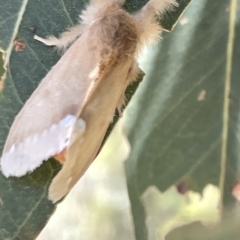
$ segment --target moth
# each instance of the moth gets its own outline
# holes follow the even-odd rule
[[[100,147],[108,127],[112,120],[116,108],[120,109],[124,101],[124,91],[131,81],[135,80],[139,70],[137,58],[144,45],[154,42],[159,38],[162,28],[156,19],[156,15],[161,15],[179,4],[174,0],[149,0],[141,10],[131,15],[122,8],[125,0],[92,0],[80,16],[80,23],[61,34],[59,38],[52,36],[45,39],[35,35],[35,39],[49,46],[55,46],[65,52],[42,81],[25,104],[14,120],[5,144],[1,160],[1,171],[7,177],[14,176],[19,177],[24,175],[40,166],[43,161],[57,154],[64,153],[63,165],[61,170],[51,183],[49,190],[49,197],[54,203],[64,197],[81,177],[93,161]]]

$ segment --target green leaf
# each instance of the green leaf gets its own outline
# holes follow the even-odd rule
[[[60,56],[57,53],[54,48],[47,47],[33,39],[35,32],[41,36],[53,35],[57,36],[67,28],[77,23],[79,13],[87,1],[79,0],[65,0],[61,1],[55,0],[38,0],[32,1],[24,0],[20,1],[12,0],[7,1],[0,0],[1,9],[0,20],[0,48],[4,53],[4,62],[6,70],[6,76],[4,80],[4,87],[0,95],[0,151],[2,151],[9,129],[16,115],[22,107],[33,91],[38,85],[40,81],[58,60]],[[11,178],[7,179],[0,174],[0,239],[33,239],[45,223],[53,210],[55,208],[47,198],[47,189],[51,180],[58,170],[59,166],[56,162],[52,161],[45,163],[33,173],[21,178]],[[163,20],[166,24],[166,28],[171,29],[171,27],[187,4],[190,0],[181,0],[181,9],[174,14],[168,16]],[[130,11],[135,11],[145,4],[148,0],[128,0],[125,7]],[[25,47],[19,52],[14,44],[14,40],[21,41]]]
[[[240,235],[239,222],[240,221],[233,221],[233,219],[227,219],[216,227],[212,228],[207,228],[203,226],[198,223],[194,223],[189,226],[185,226],[181,228],[175,230],[167,236],[166,240],[193,240],[191,239],[198,240],[238,240]]]
[[[2,151],[6,137],[12,122],[15,116],[29,97],[40,81],[48,71],[56,62],[59,58],[57,52],[52,48],[45,47],[34,40],[32,29],[35,28],[39,35],[43,36],[60,33],[66,28],[77,22],[77,18],[79,11],[83,6],[83,1],[25,1],[5,1],[1,0],[1,26],[0,31],[1,41],[0,43],[5,55],[5,61],[7,72],[4,82],[4,88],[0,100],[0,151]],[[0,178],[0,195],[2,203],[0,207],[0,239],[33,239],[44,225],[54,209],[54,205],[47,199],[48,189],[48,185],[53,177],[59,169],[59,165],[54,160],[44,163],[42,167],[38,169],[31,174],[20,178],[12,178],[6,179],[1,173]],[[13,43],[14,39],[20,39],[25,45],[24,51],[16,51]]]
[[[172,33],[163,35],[163,40],[156,46],[150,48],[142,61],[142,68],[146,76],[126,110],[125,130],[132,149],[128,160],[125,165],[128,183],[128,189],[131,202],[137,240],[147,239],[147,230],[145,224],[145,212],[140,197],[149,186],[156,185],[162,193],[172,185],[178,185],[179,189],[183,186],[188,189],[192,189],[199,192],[209,183],[219,186],[223,197],[224,207],[231,205],[234,200],[230,190],[240,176],[239,165],[239,98],[240,84],[239,80],[240,72],[239,63],[240,53],[239,49],[240,33],[239,29],[240,17],[240,0],[234,0],[239,6],[229,13],[229,1],[221,0],[217,1],[195,1],[191,3]],[[238,12],[236,20],[231,17]],[[231,31],[235,31],[235,37],[231,36]],[[232,46],[232,53],[228,50]]]

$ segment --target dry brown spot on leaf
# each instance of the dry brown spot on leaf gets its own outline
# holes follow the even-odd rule
[[[232,190],[232,194],[239,202],[240,200],[240,181],[238,181],[236,185],[235,185]]]
[[[176,186],[176,190],[177,188],[178,193],[183,194],[185,194],[188,190],[189,192],[190,186],[189,188],[189,183],[186,181],[183,181],[179,182]]]
[[[181,25],[184,25],[188,23],[189,21],[190,20],[186,17],[182,17],[179,22]]]
[[[197,98],[198,101],[203,101],[206,97],[206,90],[201,90]]]
[[[28,29],[34,34],[38,33],[37,32],[37,30],[36,26],[32,26]]]
[[[15,47],[15,50],[18,51],[24,51],[25,47],[26,47],[25,43],[21,40],[19,39],[15,39],[13,43]]]

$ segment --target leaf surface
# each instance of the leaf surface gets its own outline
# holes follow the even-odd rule
[[[125,131],[129,139],[132,150],[125,166],[127,174],[129,196],[131,201],[135,227],[136,239],[140,240],[147,239],[147,231],[145,223],[145,212],[140,197],[149,186],[156,185],[162,193],[173,185],[177,185],[180,192],[190,189],[199,192],[209,183],[219,186],[221,191],[224,208],[230,205],[236,200],[232,197],[231,190],[240,176],[239,167],[240,161],[239,150],[239,98],[240,84],[239,80],[240,72],[239,64],[240,52],[239,44],[240,38],[239,24],[240,24],[239,11],[240,1],[236,0],[238,8],[234,7],[233,14],[230,10],[230,1],[218,0],[220,1],[192,1],[172,33],[163,35],[163,40],[156,46],[150,47],[142,61],[142,69],[146,74],[145,78],[128,106],[126,113]],[[234,12],[237,17],[232,20]],[[233,30],[235,36],[230,35]]]

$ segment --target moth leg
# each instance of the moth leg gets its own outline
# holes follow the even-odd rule
[[[127,0],[92,0],[90,1],[94,4],[104,5],[109,2],[114,3],[116,3],[120,6],[122,6],[125,2]]]
[[[153,16],[156,14],[162,14],[166,12],[167,11],[171,10],[175,7],[179,7],[177,6],[179,5],[176,0],[151,0],[147,2],[147,3],[140,11],[143,15],[144,17]]]
[[[58,38],[54,36],[49,36],[45,39],[40,37],[36,35],[34,35],[34,39],[39,41],[43,43],[48,46],[55,46],[60,49],[64,49],[70,46],[76,39],[80,37],[83,31],[83,29],[82,25],[79,24],[62,33],[59,38]]]
[[[126,105],[126,103],[125,90],[124,92],[121,96],[118,103],[117,107],[117,111],[119,115],[119,117],[122,117],[123,115],[122,107]]]
[[[136,80],[138,74],[140,70],[140,69],[136,61],[135,61],[130,68],[128,74],[126,81],[126,83],[125,90],[128,86],[132,81]],[[117,105],[117,110],[119,114],[120,117],[122,117],[122,106],[125,106],[126,104],[127,99],[126,98],[125,93],[126,92],[124,91],[120,97]]]
[[[163,29],[159,24],[157,20],[156,19],[156,15],[162,16],[165,12],[173,9],[173,8],[178,6],[178,4],[176,0],[151,0],[147,2],[147,3],[142,9],[135,14],[135,17],[137,20],[140,32],[141,40],[141,41],[146,43],[147,44],[148,44],[155,41],[159,38],[160,34]]]

